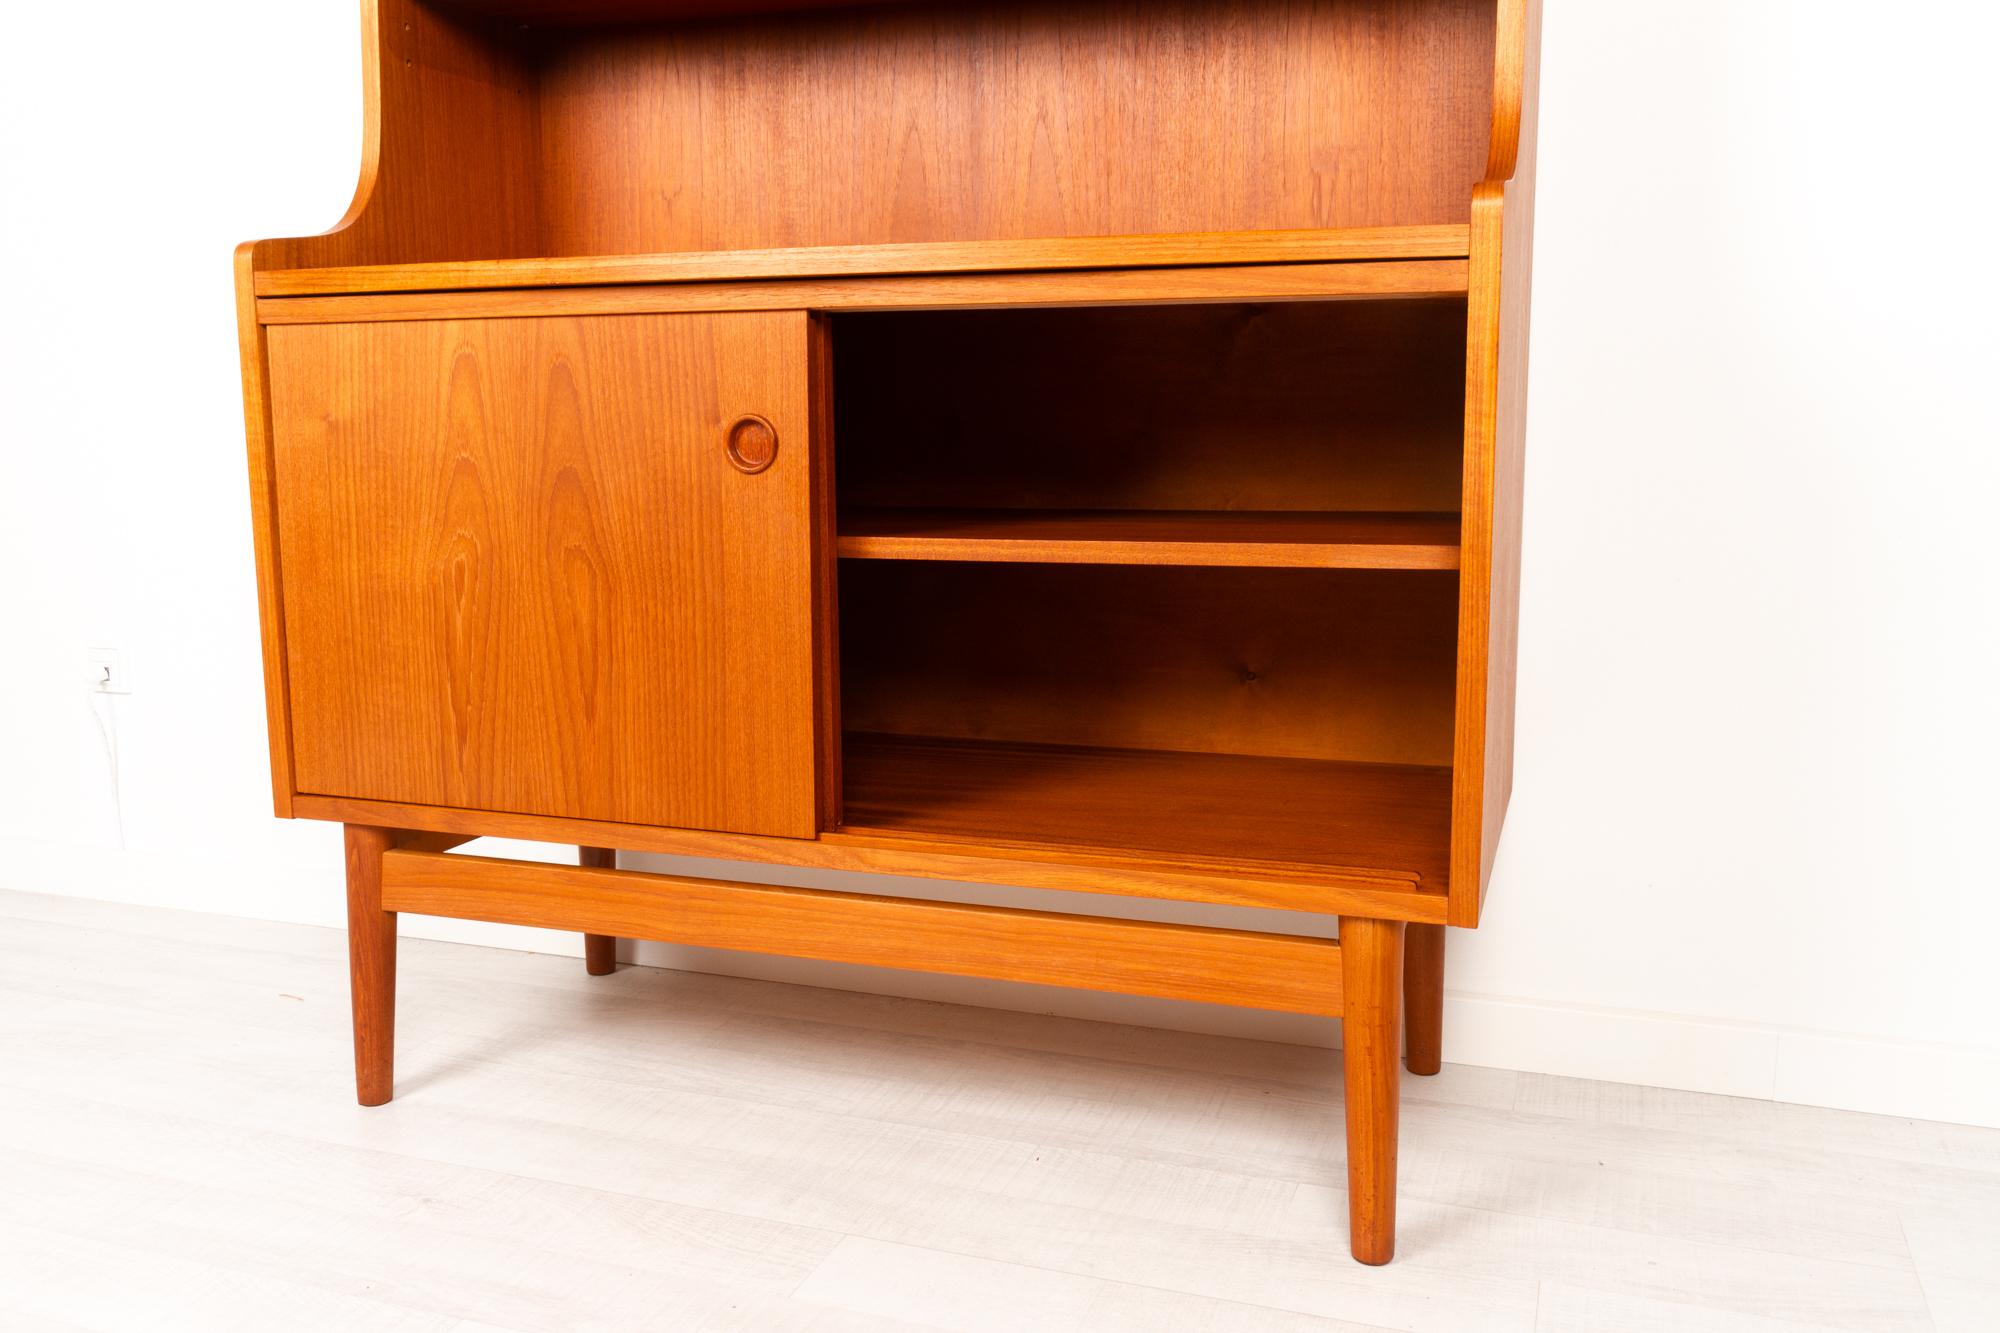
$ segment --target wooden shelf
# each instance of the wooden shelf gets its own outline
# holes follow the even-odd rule
[[[852,559],[1343,569],[1456,570],[1459,566],[1459,515],[1451,514],[1158,511],[931,510],[927,509],[854,509],[840,514],[839,556]]]
[[[896,833],[1010,846],[1051,846],[1233,864],[1271,863],[1310,872],[1349,871],[1408,876],[1415,891],[1443,892],[1450,830],[1451,772],[1443,768],[1247,756],[1017,744],[849,733],[843,755],[845,833]]]
[[[393,264],[265,270],[255,274],[255,295],[266,297],[845,277],[1018,272],[1109,268],[1126,269],[1464,258],[1469,254],[1469,228],[1461,223],[1413,226],[959,242],[934,242]]]

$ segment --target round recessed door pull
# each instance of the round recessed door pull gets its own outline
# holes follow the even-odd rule
[[[729,429],[726,436],[726,451],[730,461],[736,468],[747,474],[761,473],[774,462],[778,447],[778,434],[769,421],[755,414],[741,416]]]

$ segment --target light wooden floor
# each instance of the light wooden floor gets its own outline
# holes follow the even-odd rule
[[[1297,1330],[2000,1329],[2000,1132],[1462,1067],[1405,1083],[1401,1253],[1388,1269],[1363,1269],[1346,1258],[1338,1058],[1321,1051],[643,969],[592,980],[575,960],[404,940],[398,1101],[374,1111],[352,1105],[342,935],[332,931],[0,893],[0,1328],[271,1330],[688,1329],[1293,1331]]]

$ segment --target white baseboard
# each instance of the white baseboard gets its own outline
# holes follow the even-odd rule
[[[1446,991],[1443,1056],[1448,1062],[2000,1128],[2000,1052],[1583,1006],[1554,1005]],[[1331,1048],[1339,1046],[1338,1021],[1234,1008],[641,942],[622,942],[620,958],[639,964],[829,988]]]
[[[1443,1055],[1450,1062],[2000,1128],[2000,1051],[1581,1005],[1447,991]],[[275,859],[268,848],[183,856],[82,849],[28,839],[0,838],[0,887],[306,924],[337,925],[344,921],[337,840],[322,836]],[[839,989],[1332,1048],[1339,1044],[1337,1021],[1216,1006],[625,940],[620,957],[629,962]],[[708,863],[674,858],[632,857],[647,868],[1021,906],[1058,907],[1134,917],[1242,925],[1229,910],[1100,897]],[[405,916],[402,933],[414,937],[581,956],[581,937],[561,932]],[[494,855],[563,859],[562,847],[488,843]],[[1330,933],[1326,919],[1301,916],[1278,927]]]
[[[1452,1062],[2000,1128],[2000,1050],[1891,1040],[1844,1034],[1596,1007],[1559,1005],[1481,995],[1455,994],[1447,990],[1443,1058]]]

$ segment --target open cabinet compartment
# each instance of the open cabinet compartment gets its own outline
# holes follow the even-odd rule
[[[1448,839],[1456,580],[1451,574],[850,561],[841,571],[844,829],[893,831],[1006,845],[1044,844],[1177,858],[1409,876],[1426,887],[1443,884]]]
[[[1288,869],[1311,875],[1401,876],[1425,891],[1442,891],[1449,862],[1465,303],[1421,300],[847,315],[832,318],[840,545],[843,829]]]

